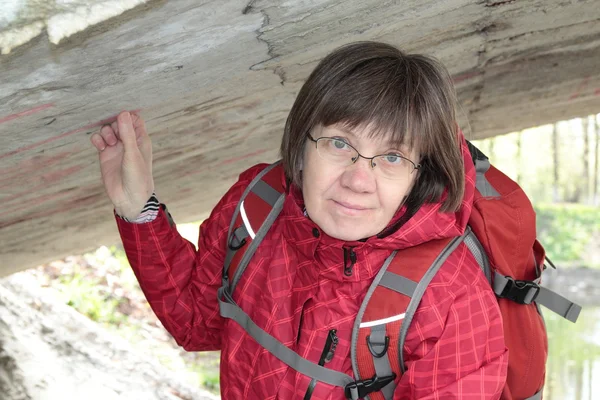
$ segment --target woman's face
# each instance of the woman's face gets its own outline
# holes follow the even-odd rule
[[[418,171],[406,174],[402,179],[394,180],[380,176],[371,166],[370,161],[360,157],[355,163],[348,166],[335,164],[320,157],[314,142],[307,140],[304,153],[302,177],[302,189],[306,210],[310,218],[328,235],[346,241],[358,240],[378,234],[387,226],[411,189]],[[318,126],[310,133],[315,140],[321,137],[334,137],[343,139],[366,157],[391,153],[399,153],[418,164],[418,154],[412,149],[391,147],[387,140],[368,138],[368,127],[360,128],[350,132],[341,126],[333,125],[326,127]]]

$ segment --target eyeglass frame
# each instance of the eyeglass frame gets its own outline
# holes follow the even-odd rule
[[[318,144],[319,140],[325,139],[342,141],[357,153],[358,157],[355,158],[350,165],[354,164],[358,161],[359,157],[363,158],[370,161],[370,165],[373,170],[376,165],[373,165],[373,160],[378,157],[392,155],[400,158],[409,162],[413,166],[413,170],[409,171],[411,175],[415,170],[419,170],[422,166],[422,165],[414,162],[408,158],[399,154],[393,153],[389,153],[376,155],[372,157],[366,157],[361,154],[356,148],[346,141],[340,138],[332,137],[319,137],[318,139],[314,139],[309,133],[308,138],[314,143],[318,152]]]

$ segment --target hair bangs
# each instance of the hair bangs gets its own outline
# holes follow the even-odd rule
[[[408,147],[409,151],[419,145],[418,136],[423,130],[422,117],[418,107],[414,105],[416,85],[406,79],[398,68],[390,68],[390,60],[380,59],[364,63],[342,79],[327,91],[315,115],[315,124],[320,124],[324,126],[339,125],[351,131],[364,128],[370,139],[379,139],[388,143],[393,147]]]

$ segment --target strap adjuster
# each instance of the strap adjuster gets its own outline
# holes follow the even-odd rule
[[[396,374],[394,373],[389,376],[380,377],[376,375],[373,378],[352,382],[345,386],[345,395],[347,399],[356,400],[361,399],[371,393],[378,391],[382,389],[396,378]]]
[[[506,276],[507,281],[505,286],[502,291],[497,297],[506,298],[520,304],[531,304],[537,297],[540,292],[540,287],[535,281],[515,280],[511,277]]]
[[[244,225],[241,225],[234,230],[228,241],[228,246],[232,251],[236,251],[243,247],[246,243],[246,237],[249,237]]]

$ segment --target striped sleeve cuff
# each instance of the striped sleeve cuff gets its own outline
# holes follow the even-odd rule
[[[141,224],[149,222],[154,221],[158,215],[158,212],[160,204],[154,191],[143,208],[140,214],[135,219],[131,220],[121,216],[119,217],[124,220],[131,223]]]

